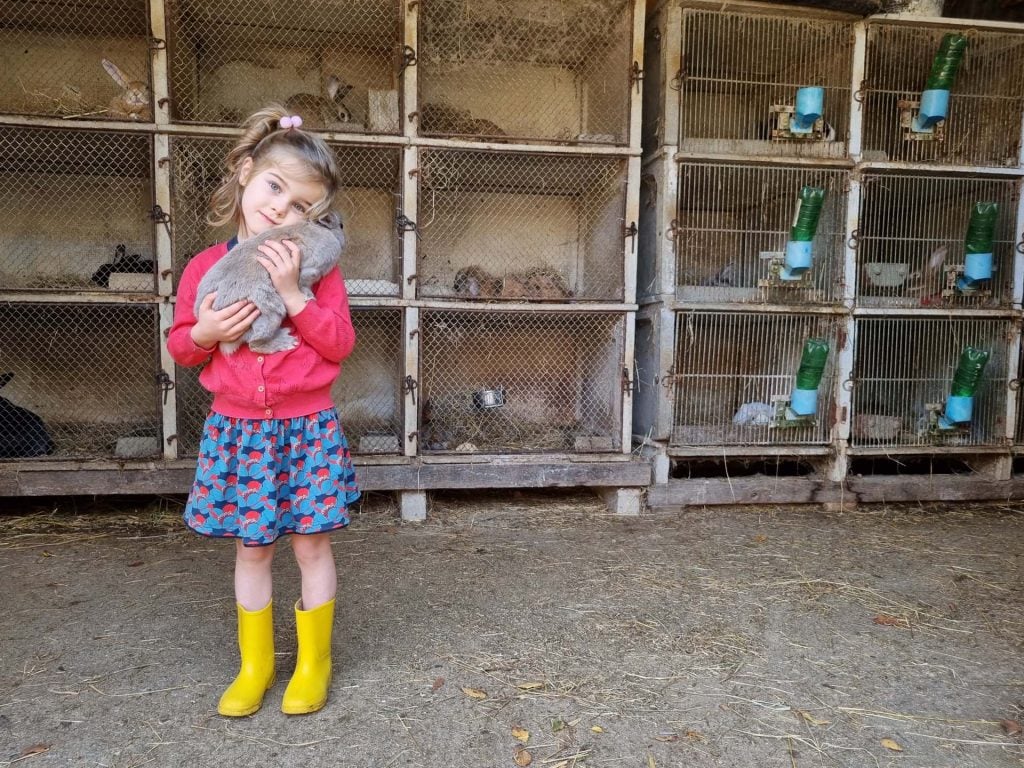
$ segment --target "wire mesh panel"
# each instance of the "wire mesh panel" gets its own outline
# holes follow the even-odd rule
[[[617,313],[591,313],[448,311],[424,311],[421,323],[421,378],[419,384],[419,445],[422,452],[493,453],[581,452],[585,453],[618,451],[621,447],[624,315]]]
[[[173,119],[184,122],[236,124],[269,102],[278,102],[304,117],[307,129],[391,134],[400,133],[398,51],[401,46],[399,7],[397,0],[298,0],[286,3],[269,0],[166,0],[170,54],[169,72]]]
[[[861,209],[857,243],[857,258],[859,262],[857,300],[861,306],[969,306],[978,307],[1008,304],[1012,299],[1014,235],[1018,190],[1018,181],[993,178],[948,177],[919,175],[872,174],[863,176]],[[997,207],[992,248],[991,280],[963,281],[967,232],[977,203],[995,203]]]
[[[683,9],[683,65],[679,80],[681,104],[680,148],[685,151],[718,154],[824,157],[845,157],[849,125],[850,85],[854,36],[852,24],[842,21]]]
[[[351,356],[342,364],[342,372],[332,391],[352,452],[358,454],[402,454],[404,426],[402,385],[404,369],[404,350],[401,311],[358,308],[352,311],[353,324],[357,335],[357,345]]]
[[[738,314],[711,312],[680,312],[676,316],[674,369],[661,381],[674,389],[674,407],[672,445],[743,445],[822,444],[830,440],[833,384],[839,326],[836,318],[822,315]],[[816,409],[812,417],[798,417],[787,410],[798,383],[798,375],[808,339],[824,339],[829,347],[818,385]]]
[[[632,57],[632,0],[522,0],[513,4],[497,0],[431,0],[421,3],[418,67],[419,73],[419,128],[422,135],[621,144],[627,143]]]
[[[148,458],[161,454],[158,314],[154,305],[73,305],[0,303],[0,385],[0,459],[34,458]]]
[[[677,296],[682,300],[712,302],[832,303],[841,299],[848,172],[842,170],[805,167],[686,164],[680,166],[676,259]],[[804,271],[786,270],[789,246],[802,205],[801,196],[806,188],[821,190],[824,196],[818,216],[810,232],[797,235],[803,239],[810,237],[810,265]]]
[[[353,308],[352,319],[358,342],[352,354],[342,364],[342,371],[332,390],[332,397],[338,408],[342,424],[353,454],[401,454],[401,437],[403,424],[401,383],[404,352],[402,345],[402,326],[400,310],[380,310]],[[213,398],[198,381],[202,366],[187,368],[176,366],[177,429],[178,456],[186,457],[197,456],[202,436],[202,428]]]
[[[417,269],[420,296],[512,301],[623,300],[624,275],[626,160],[619,158],[424,149],[421,154],[419,174],[419,263]]]
[[[148,5],[147,0],[105,0],[101,4],[75,1],[55,3],[38,0],[3,0],[0,4],[0,112],[57,117],[152,121]]]
[[[875,24],[868,26],[863,149],[865,160],[924,162],[989,166],[1014,166],[1018,164],[1024,99],[1024,48],[1024,35],[999,32],[963,31]],[[914,129],[914,119],[920,117],[923,92],[936,87],[949,93],[945,119],[925,133]],[[943,59],[940,54],[946,34],[964,35],[962,59],[953,53]],[[941,57],[947,75],[942,82],[931,82]],[[925,118],[932,114],[925,100]]]
[[[851,439],[854,446],[875,446],[886,447],[944,445],[1000,445],[1004,444],[1007,379],[1007,352],[1010,324],[1008,320],[905,318],[872,318],[857,319],[854,367],[853,412]],[[983,350],[988,357],[974,391],[972,417],[967,424],[942,424],[955,375],[967,347]]]
[[[334,204],[342,216],[347,239],[341,262],[349,295],[399,296],[400,248],[401,244],[395,224],[400,195],[400,150],[393,148],[334,144],[334,149],[343,184]],[[236,233],[232,227],[212,228],[206,222],[210,197],[221,181],[223,160],[231,146],[231,141],[209,139],[172,137],[171,142],[171,183],[173,226],[173,249],[176,280],[191,257],[208,246],[228,239]]]
[[[6,289],[50,291],[92,290],[153,292],[155,288],[151,139],[143,135],[0,127],[0,185],[4,190],[0,203],[4,232],[0,245],[0,286]]]

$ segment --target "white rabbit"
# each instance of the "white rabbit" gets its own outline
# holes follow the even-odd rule
[[[340,123],[349,123],[353,117],[342,101],[352,89],[351,85],[343,84],[336,76],[330,76],[326,82],[326,97],[309,93],[298,93],[288,98],[284,104],[290,113],[303,116],[305,127],[315,130],[329,129]]]
[[[108,115],[115,118],[142,121],[148,121],[152,119],[150,91],[146,83],[136,80],[129,80],[119,67],[105,57],[101,63],[107,73],[123,91],[111,100],[108,111]]]
[[[212,292],[218,293],[212,308],[221,309],[240,300],[252,301],[260,309],[259,317],[237,342],[220,342],[221,353],[231,354],[244,342],[255,352],[271,353],[293,349],[299,342],[289,330],[280,326],[287,312],[284,303],[274,286],[267,270],[255,257],[261,253],[256,248],[266,240],[290,240],[300,247],[302,255],[298,287],[312,299],[310,287],[336,267],[345,241],[340,216],[331,210],[317,221],[274,227],[235,246],[204,275],[198,286],[195,308],[197,314],[205,297]]]

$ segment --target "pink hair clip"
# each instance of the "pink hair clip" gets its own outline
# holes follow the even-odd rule
[[[289,116],[287,115],[280,119],[279,124],[282,129],[301,128],[303,123],[302,118],[298,115]]]

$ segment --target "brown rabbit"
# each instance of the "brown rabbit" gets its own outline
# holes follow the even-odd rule
[[[351,90],[353,86],[344,84],[334,75],[326,80],[326,96],[316,95],[309,93],[299,93],[287,98],[285,106],[291,114],[299,114],[303,119],[305,128],[316,130],[325,130],[351,121],[352,115],[342,101]]]
[[[108,115],[116,119],[140,121],[148,121],[152,119],[150,91],[146,83],[136,80],[129,80],[119,67],[105,57],[101,63],[107,73],[123,91],[111,100],[108,110]]]

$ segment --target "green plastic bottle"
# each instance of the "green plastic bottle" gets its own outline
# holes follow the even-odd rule
[[[791,232],[791,240],[801,242],[809,242],[814,239],[825,197],[825,189],[816,187],[804,186],[801,190],[799,198],[799,206]]]
[[[933,61],[931,70],[927,80],[926,90],[951,90],[956,78],[963,57],[968,45],[967,37],[958,33],[947,33],[942,40],[938,51]]]
[[[976,202],[972,210],[965,239],[966,254],[989,254],[993,252],[993,244],[998,208],[997,204],[993,202]]]
[[[810,338],[805,342],[799,367],[796,377],[796,388],[800,390],[817,390],[822,378],[829,351],[829,345],[827,340],[819,338]]]
[[[989,358],[989,351],[968,346],[962,352],[952,383],[951,394],[958,397],[969,397],[974,396],[984,368]]]

